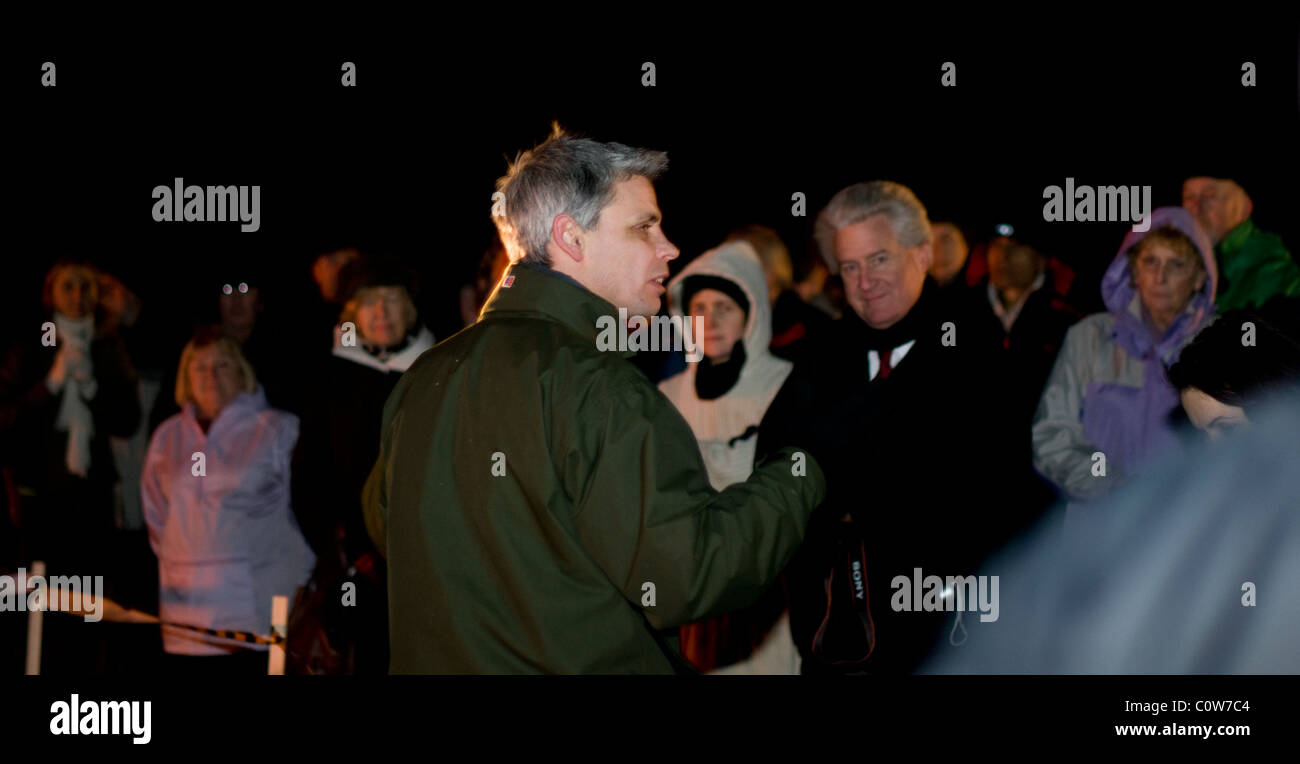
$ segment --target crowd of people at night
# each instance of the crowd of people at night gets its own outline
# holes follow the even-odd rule
[[[47,270],[39,315],[0,347],[0,575],[43,560],[49,575],[105,575],[108,598],[181,625],[267,634],[272,595],[291,596],[288,665],[293,673],[913,673],[949,643],[953,612],[902,612],[890,606],[895,573],[969,574],[1009,541],[1060,509],[1062,534],[1096,505],[1199,441],[1224,438],[1277,396],[1300,396],[1300,269],[1280,237],[1255,225],[1251,195],[1230,178],[1187,177],[1180,206],[1162,207],[1114,242],[1100,284],[1078,278],[1070,256],[1046,250],[1032,226],[930,220],[924,200],[896,181],[866,180],[836,192],[816,217],[807,253],[759,220],[742,220],[708,252],[683,254],[667,238],[652,184],[668,167],[665,154],[557,134],[516,160],[498,184],[507,199],[497,238],[458,297],[463,331],[437,338],[420,314],[420,279],[409,257],[347,248],[320,254],[299,276],[315,293],[289,330],[266,319],[267,288],[253,266],[216,280],[194,301],[211,301],[220,320],[195,326],[183,346],[166,349],[140,338],[139,322],[163,319],[104,263],[66,258]],[[266,673],[266,648],[172,627],[92,623],[49,615],[44,629],[46,672],[79,675],[134,672],[205,675]],[[600,354],[590,339],[595,317],[621,306],[633,314],[702,317],[698,363],[677,352]],[[25,629],[5,627],[0,655],[18,673]]]

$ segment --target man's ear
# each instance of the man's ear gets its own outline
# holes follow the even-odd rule
[[[584,231],[574,218],[567,214],[559,214],[553,220],[551,232],[550,243],[556,247],[575,262],[581,262],[584,258],[583,239]]]

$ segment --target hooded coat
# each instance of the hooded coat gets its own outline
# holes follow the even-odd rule
[[[260,385],[253,393],[240,393],[216,416],[205,434],[197,421],[193,402],[162,423],[152,437],[145,459],[141,489],[149,539],[159,563],[161,620],[208,628],[267,633],[273,595],[286,595],[293,601],[295,590],[308,580],[315,558],[299,529],[290,504],[290,457],[300,429],[296,415],[270,408]],[[225,655],[240,645],[186,631],[163,629],[163,646],[167,653],[195,655]],[[195,453],[204,454],[204,475],[194,475]]]
[[[1150,231],[1170,224],[1188,236],[1199,250],[1206,272],[1205,283],[1192,296],[1184,310],[1158,339],[1145,320],[1140,294],[1131,281],[1128,252],[1149,233],[1129,231],[1102,280],[1101,291],[1107,311],[1086,317],[1069,330],[1038,404],[1032,431],[1035,468],[1072,499],[1086,499],[1099,495],[1124,476],[1137,471],[1165,450],[1179,447],[1169,416],[1179,404],[1179,397],[1164,372],[1199,329],[1213,319],[1217,272],[1212,245],[1192,216],[1181,208],[1165,207],[1153,212]],[[1094,476],[1095,452],[1105,454],[1106,475]]]
[[[731,389],[717,399],[703,400],[697,395],[695,382],[700,363],[689,363],[685,370],[661,382],[659,388],[675,406],[694,432],[713,487],[718,491],[746,479],[752,471],[759,422],[794,366],[791,362],[776,358],[768,350],[771,334],[771,313],[762,267],[751,246],[744,242],[731,242],[703,254],[690,263],[669,284],[670,309],[673,316],[685,316],[682,301],[684,279],[696,275],[709,275],[726,279],[738,285],[749,301],[749,310],[741,341],[744,346],[745,359],[737,381]]]
[[[1089,507],[1093,519],[1064,540],[1049,522],[988,565],[1000,578],[1000,618],[989,623],[967,616],[970,638],[962,650],[935,655],[923,673],[1005,674],[1299,674],[1300,599],[1292,595],[1300,573],[1300,474],[1294,467],[1300,460],[1300,399],[1293,395],[1267,402],[1249,427],[1231,431],[1220,441],[1195,443],[1186,452],[1168,455],[1149,472]]]
[[[701,363],[689,363],[683,371],[659,383],[660,389],[687,421],[695,435],[713,487],[718,490],[747,479],[752,472],[760,422],[794,365],[769,353],[772,318],[763,268],[750,243],[735,240],[709,251],[692,261],[668,285],[671,315],[686,317],[683,303],[684,281],[691,276],[707,275],[725,279],[738,286],[748,301],[749,309],[740,343],[744,345],[744,361],[734,385],[720,397],[704,400],[697,394],[696,375]],[[704,670],[745,660],[745,664],[731,666],[732,672],[797,673],[797,657],[789,631],[788,618],[782,618],[785,595],[776,587],[751,608],[682,628],[682,653]]]
[[[644,374],[626,360],[632,351],[601,350],[601,325],[617,325],[617,308],[571,279],[542,266],[515,264],[497,286],[477,322],[424,353],[402,377],[386,403],[381,427],[380,454],[364,490],[367,527],[388,560],[392,673],[670,673],[681,668],[667,629],[750,604],[774,582],[801,542],[808,517],[825,494],[824,475],[811,457],[804,475],[794,474],[791,451],[757,467],[747,481],[719,492],[712,489],[689,426]]]

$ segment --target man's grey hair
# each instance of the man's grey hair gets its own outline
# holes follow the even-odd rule
[[[888,181],[872,181],[852,185],[837,192],[818,216],[815,226],[815,238],[819,249],[831,273],[838,273],[839,269],[833,248],[835,234],[838,229],[864,221],[878,214],[886,215],[899,242],[906,248],[913,248],[932,241],[932,235],[926,209],[908,187]]]
[[[638,176],[654,181],[667,170],[667,153],[637,148],[614,142],[602,142],[568,135],[555,123],[552,134],[534,149],[520,153],[495,186],[504,196],[504,215],[493,216],[512,264],[526,262],[550,267],[551,261],[547,248],[555,216],[568,213],[586,231],[598,226],[601,211],[614,199],[616,183]]]

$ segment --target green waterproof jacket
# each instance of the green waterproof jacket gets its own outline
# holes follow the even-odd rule
[[[785,449],[757,467],[750,478],[719,493],[711,487],[693,433],[678,412],[623,352],[598,351],[599,317],[618,315],[612,304],[546,267],[513,266],[490,298],[478,322],[423,354],[403,376],[384,407],[380,454],[364,491],[367,526],[388,559],[391,673],[671,673],[678,669],[675,640],[657,632],[751,604],[775,581],[803,538],[806,522],[826,491],[823,474],[811,455]]]
[[[1292,258],[1280,237],[1257,228],[1251,219],[1247,219],[1229,232],[1217,246],[1220,275],[1226,286],[1219,291],[1216,306],[1220,312],[1241,308],[1261,306],[1275,295],[1291,296],[1300,295],[1300,268]]]

